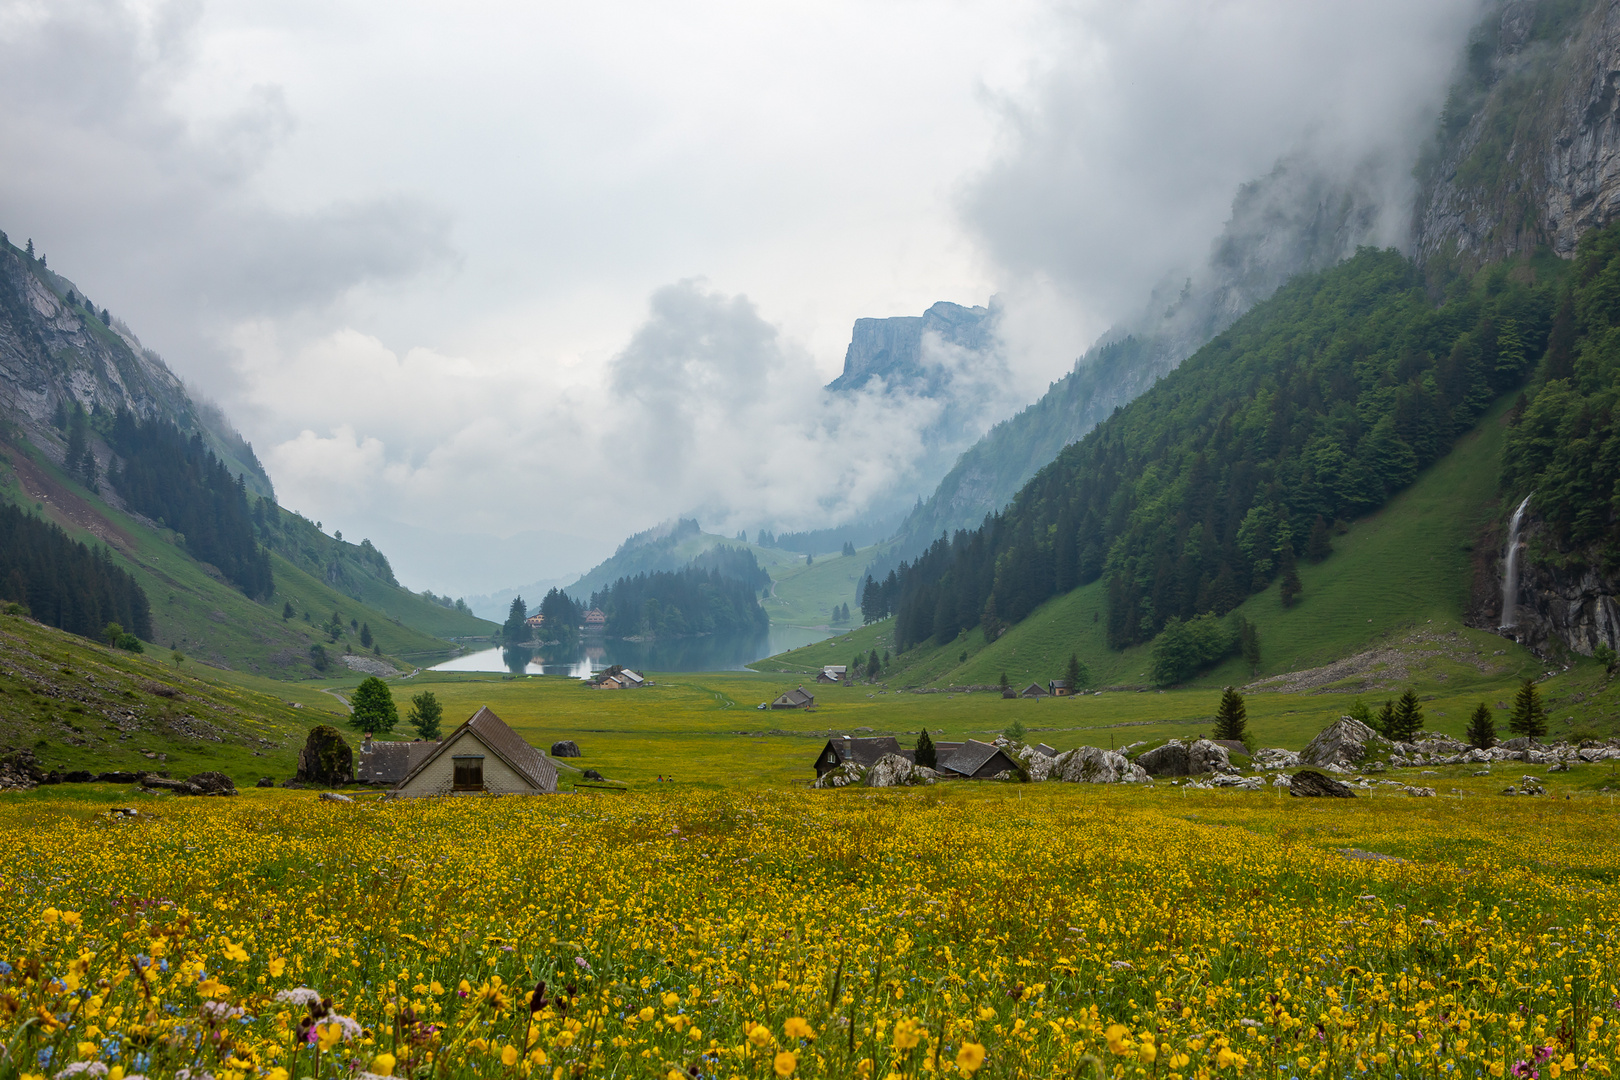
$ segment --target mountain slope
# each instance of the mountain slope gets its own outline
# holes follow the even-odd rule
[[[964,453],[931,496],[912,512],[897,534],[896,558],[910,558],[939,536],[978,525],[986,515],[1001,509],[1025,482],[1062,450],[1177,367],[1184,359],[1297,274],[1328,268],[1384,234],[1374,178],[1361,168],[1346,174],[1299,159],[1280,161],[1270,174],[1241,188],[1234,199],[1232,213],[1205,266],[1188,278],[1170,280],[1151,298],[1140,316],[1111,330],[1035,403],[992,429]]]
[[[1542,668],[1529,651],[1497,636],[1464,628],[1479,538],[1488,534],[1500,507],[1495,484],[1510,403],[1504,400],[1448,453],[1382,509],[1349,525],[1332,542],[1334,551],[1321,562],[1300,564],[1303,592],[1292,608],[1282,605],[1277,584],[1248,599],[1234,611],[1257,626],[1262,660],[1255,674],[1237,657],[1196,676],[1191,686],[1242,684],[1318,667],[1367,652],[1381,650],[1321,684],[1338,689],[1389,687],[1418,669],[1451,685],[1496,685]],[[1107,589],[1098,581],[1047,601],[991,644],[978,629],[946,644],[924,643],[894,656],[885,678],[892,685],[987,685],[1004,673],[1018,686],[1062,677],[1070,653],[1077,654],[1098,687],[1148,685],[1151,647],[1141,644],[1120,651],[1107,647]],[[811,671],[826,663],[847,663],[854,653],[894,648],[894,619],[888,619],[835,639],[751,664],[760,670]]]

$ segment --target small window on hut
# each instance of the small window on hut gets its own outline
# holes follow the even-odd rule
[[[483,774],[483,756],[478,756],[454,756],[453,761],[454,768],[453,781],[453,791],[484,791]]]

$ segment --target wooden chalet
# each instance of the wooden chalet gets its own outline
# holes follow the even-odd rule
[[[436,744],[393,789],[393,794],[404,797],[462,794],[554,794],[557,790],[557,766],[542,752],[528,743],[487,707],[482,708],[458,728]]]
[[[770,709],[814,708],[814,697],[800,686],[781,695],[770,703]]]
[[[1048,692],[1036,683],[1032,683],[1017,695],[1022,698],[1033,699],[1037,699],[1048,696]]]
[[[632,689],[651,685],[641,674],[620,665],[613,665],[586,681],[586,686],[595,689]]]
[[[1069,681],[1065,679],[1049,680],[1047,690],[1049,695],[1055,697],[1071,696],[1074,691]]]
[[[825,684],[842,684],[846,680],[848,668],[844,665],[826,665],[816,676],[815,682]]]
[[[584,625],[587,630],[600,630],[605,628],[606,618],[606,614],[599,609],[592,609],[584,614]]]

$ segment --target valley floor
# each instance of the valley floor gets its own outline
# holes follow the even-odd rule
[[[1609,797],[1289,800],[1259,794],[1113,786],[964,784],[890,792],[709,792],[678,785],[625,795],[328,803],[307,792],[250,792],[238,799],[135,798],[133,816],[108,812],[131,797],[87,788],[45,789],[0,800],[0,842],[13,852],[0,902],[0,987],[13,1012],[43,1019],[15,1026],[7,1053],[39,1074],[129,1076],[333,1077],[354,1075],[806,1077],[943,1076],[1453,1076],[1609,1073],[1620,1052],[1614,980],[1618,810]]]

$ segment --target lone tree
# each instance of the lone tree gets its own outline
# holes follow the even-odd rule
[[[289,620],[294,616],[295,612],[290,600],[284,603],[283,613],[282,616],[285,621]]]
[[[1534,680],[1526,678],[1515,697],[1509,721],[1509,729],[1517,736],[1533,739],[1546,736],[1547,730],[1547,714]]]
[[[1089,672],[1085,665],[1078,658],[1077,653],[1071,653],[1065,672],[1065,677],[1069,684],[1071,693],[1074,693],[1090,685],[1091,680]]]
[[[1406,742],[1414,741],[1418,732],[1424,728],[1423,711],[1415,690],[1409,687],[1395,704],[1389,723],[1388,737],[1395,741]]]
[[[1282,557],[1280,595],[1284,608],[1292,607],[1303,590],[1303,586],[1297,572],[1296,559],[1291,544],[1284,544]]]
[[[1010,683],[1006,672],[1001,672],[999,680],[999,686],[1004,691],[1010,688]]]
[[[408,717],[408,721],[422,739],[436,740],[440,737],[443,708],[432,691],[424,691],[411,698],[411,707]]]
[[[1465,738],[1470,746],[1480,749],[1489,749],[1498,741],[1493,717],[1489,707],[1482,701],[1471,715]]]
[[[397,709],[388,686],[383,680],[374,675],[364,680],[355,691],[351,703],[351,726],[358,730],[384,734],[392,732],[399,719]]]
[[[1242,696],[1233,686],[1226,686],[1217,710],[1215,722],[1215,738],[1220,740],[1243,742],[1246,734],[1246,707]]]
[[[1258,629],[1252,622],[1239,616],[1239,644],[1241,653],[1252,674],[1257,674],[1261,663],[1261,647]]]
[[[919,733],[915,749],[915,765],[932,769],[937,767],[937,756],[934,744],[926,728]]]
[[[1370,721],[1370,726],[1385,737],[1394,738],[1394,702],[1387,699]]]
[[[369,627],[369,623],[364,623],[360,629],[360,639],[362,646],[368,648],[372,646],[373,642],[373,637]]]
[[[874,648],[868,659],[866,673],[869,680],[876,679],[880,672],[880,660],[877,652]]]

